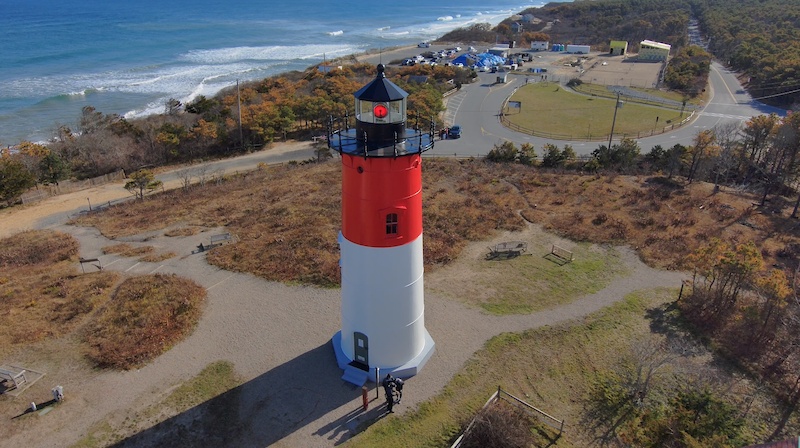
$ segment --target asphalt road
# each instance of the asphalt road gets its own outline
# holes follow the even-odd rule
[[[428,155],[445,156],[484,156],[497,144],[507,140],[516,144],[531,143],[538,150],[546,143],[552,143],[561,147],[570,143],[578,155],[587,155],[604,142],[561,141],[537,137],[514,131],[503,126],[499,120],[499,114],[505,101],[515,89],[524,84],[526,75],[509,75],[506,84],[495,84],[496,74],[480,72],[479,81],[463,87],[461,91],[449,98],[445,122],[462,125],[463,135],[462,139],[437,141]],[[751,117],[763,114],[774,113],[784,117],[787,111],[759,103],[751,98],[738,81],[734,74],[714,61],[709,78],[711,92],[710,99],[696,114],[692,122],[674,131],[638,140],[643,152],[648,152],[655,144],[667,148],[676,144],[691,145],[698,132],[729,122],[743,123]]]

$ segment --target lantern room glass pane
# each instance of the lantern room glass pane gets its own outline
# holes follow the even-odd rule
[[[404,113],[406,109],[405,106],[405,99],[402,100],[389,102],[389,106],[390,112],[388,117],[392,122],[397,123],[402,122],[406,120]]]
[[[360,121],[368,123],[375,123],[375,118],[372,109],[373,104],[371,101],[357,100],[356,109],[356,116]]]

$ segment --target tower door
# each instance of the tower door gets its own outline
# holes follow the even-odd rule
[[[370,366],[369,365],[368,358],[368,339],[366,335],[362,333],[358,332],[354,332],[354,361],[359,363],[366,367]]]

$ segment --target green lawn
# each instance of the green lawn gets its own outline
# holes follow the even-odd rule
[[[602,140],[608,137],[611,130],[615,109],[615,99],[583,95],[565,89],[558,84],[548,83],[536,83],[526,85],[517,90],[509,100],[521,102],[521,108],[506,109],[506,118],[513,126],[528,130],[538,135],[569,139],[587,139]],[[666,126],[680,122],[680,110],[675,110],[626,102],[617,111],[616,123],[614,127],[615,140],[624,137],[638,138],[648,136]]]
[[[550,249],[544,244],[530,244],[531,251],[518,257],[506,259],[485,260],[481,259],[468,261],[471,277],[463,283],[458,295],[452,295],[431,285],[432,289],[453,299],[462,301],[470,305],[481,307],[489,313],[498,315],[517,314],[525,314],[565,304],[585,295],[594,293],[606,287],[613,279],[627,274],[626,269],[614,248],[604,248],[588,243],[581,243],[572,249],[575,255],[574,262],[559,265],[553,257],[542,257]]]

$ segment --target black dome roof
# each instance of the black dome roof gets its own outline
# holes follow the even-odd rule
[[[384,72],[385,68],[381,63],[377,67],[377,74],[376,79],[363,87],[354,94],[355,98],[359,100],[378,102],[392,101],[401,100],[407,97],[409,94],[386,78]]]

